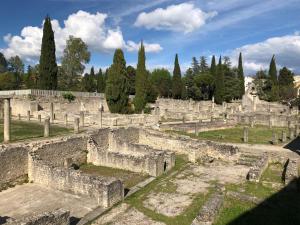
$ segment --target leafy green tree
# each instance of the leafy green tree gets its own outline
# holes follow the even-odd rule
[[[135,86],[136,72],[135,68],[131,66],[128,66],[127,69],[127,78],[128,90],[130,95],[135,95]]]
[[[156,91],[160,97],[166,97],[166,98],[171,96],[171,84],[172,80],[171,79],[171,75],[169,71],[165,69],[155,69],[151,74],[150,80]]]
[[[22,76],[24,73],[24,65],[22,61],[19,56],[14,56],[16,57],[11,57],[8,61],[8,71],[13,72],[16,79],[16,88],[20,88],[22,80]]]
[[[39,87],[42,89],[53,90],[57,89],[58,83],[57,76],[58,70],[56,61],[54,33],[52,29],[51,21],[49,16],[48,15],[45,19],[43,31],[42,45],[41,48],[39,75],[40,76],[39,81]]]
[[[138,61],[136,73],[136,81],[135,88],[136,92],[134,100],[135,111],[137,112],[141,112],[144,108],[145,107],[147,102],[146,100],[147,96],[148,80],[146,67],[145,63],[146,59],[145,54],[145,49],[143,43],[143,41],[139,50],[138,57]]]
[[[108,75],[106,83],[106,90],[105,92],[106,96],[106,100],[111,113],[128,113],[129,111],[128,102],[129,98],[128,97],[128,93],[126,85],[126,63],[123,52],[121,49],[117,49],[114,54],[113,64],[111,66],[108,71]]]
[[[218,104],[222,104],[222,103],[224,99],[224,74],[222,62],[222,58],[220,56],[219,61],[217,68],[217,71],[215,83],[215,93],[214,98],[215,96],[215,102]]]
[[[96,79],[94,71],[94,67],[92,67],[90,73],[91,74],[85,74],[82,80],[82,86],[83,90],[88,92],[92,92],[96,91]]]
[[[209,68],[208,67],[207,61],[205,56],[201,56],[200,59],[200,67],[199,65],[200,69],[201,74],[202,73],[206,73],[207,72]]]
[[[105,79],[101,69],[99,69],[99,71],[96,76],[97,78],[97,92],[100,93],[104,93],[105,91]]]
[[[194,82],[195,84],[201,92],[199,96],[201,99],[202,100],[208,100],[212,98],[214,90],[214,79],[211,73],[207,72],[206,73],[202,73],[194,77]],[[195,99],[196,101],[196,98],[192,98]]]
[[[13,90],[18,88],[16,77],[14,73],[10,72],[7,72],[0,74],[0,90]]]
[[[296,97],[294,87],[294,76],[293,72],[286,67],[283,67],[279,72],[278,80],[279,88],[279,98],[284,101],[289,101],[294,98]]]
[[[29,65],[27,68],[27,74],[25,76],[25,84],[26,88],[32,89],[37,88],[38,74],[36,70],[36,68],[33,68]]]
[[[73,90],[78,89],[79,81],[83,73],[85,68],[85,64],[89,62],[90,60],[90,53],[88,50],[88,46],[79,38],[75,38],[77,37],[70,36],[67,42],[66,48],[64,50],[62,60],[62,74],[60,74],[59,80],[60,85],[60,89],[65,90],[69,89]]]
[[[172,80],[172,95],[174,99],[180,99],[181,97],[182,92],[182,88],[181,71],[178,58],[178,54],[177,53],[175,57],[174,68]]]
[[[240,84],[239,91],[240,89],[239,93],[239,97],[242,98],[242,97],[245,93],[245,85],[244,72],[243,68],[242,53],[239,54],[238,69],[238,77]]]
[[[7,71],[7,67],[8,67],[7,61],[3,54],[0,52],[0,73],[3,73]]]

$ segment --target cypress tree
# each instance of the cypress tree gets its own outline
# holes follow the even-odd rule
[[[213,77],[217,76],[216,75],[217,70],[215,56],[213,55],[211,63],[210,71]]]
[[[0,52],[0,73],[3,73],[7,71],[8,65],[7,61],[3,54]]]
[[[178,54],[177,53],[175,57],[174,68],[172,80],[172,95],[174,99],[181,99],[182,89],[181,71],[178,58]]]
[[[97,92],[100,93],[104,93],[105,91],[105,82],[103,74],[101,69],[99,69],[99,71],[97,75]]]
[[[238,78],[240,82],[240,98],[242,98],[242,97],[245,93],[244,75],[243,66],[242,58],[242,54],[241,52],[239,56],[238,69]]]
[[[224,72],[223,70],[222,59],[220,55],[219,62],[219,63],[217,67],[217,73],[215,83],[215,100],[217,104],[222,104],[224,96]]]
[[[128,111],[128,97],[126,87],[126,61],[125,61],[123,52],[121,49],[117,49],[115,52],[114,56],[113,63],[109,69],[107,78],[105,94],[106,94],[106,100],[111,113],[127,113]]]
[[[273,85],[276,85],[278,83],[277,76],[277,71],[275,59],[275,55],[273,55],[273,56],[270,63],[269,72],[269,78]]]
[[[146,59],[145,54],[145,49],[143,43],[144,42],[141,42],[141,46],[139,50],[138,57],[138,61],[136,73],[135,90],[136,92],[134,101],[135,111],[139,113],[143,110],[146,105],[147,101],[146,102],[147,97],[148,79],[146,67],[145,63]]]
[[[51,21],[49,16],[48,15],[45,19],[43,30],[43,34],[41,50],[39,69],[40,74],[39,87],[42,89],[53,90],[57,89],[57,76],[58,70],[56,61],[55,50],[55,46],[54,33],[52,29]]]
[[[203,73],[207,72],[208,68],[207,61],[205,56],[201,56],[200,59],[200,72]]]

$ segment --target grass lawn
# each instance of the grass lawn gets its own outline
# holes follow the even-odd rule
[[[199,139],[215,141],[224,142],[239,143],[243,143],[243,132],[244,126],[239,126],[232,128],[230,128],[221,130],[217,130],[202,132],[198,132],[200,133],[196,136],[195,134],[189,134],[184,132],[176,131],[174,132],[181,134],[187,135],[193,138],[197,138]],[[278,140],[281,138],[281,134],[284,129],[288,135],[288,130],[287,128],[273,127],[271,130],[269,127],[265,126],[260,126],[258,125],[253,128],[249,127],[249,139],[248,143],[253,144],[271,144],[270,142],[272,139],[272,134],[274,130],[277,134]],[[279,140],[279,144],[281,143]]]
[[[12,142],[35,138],[43,137],[44,131],[44,125],[39,123],[33,122],[15,121],[11,121],[11,140]],[[69,133],[70,129],[54,125],[50,125],[50,136],[57,136]],[[3,142],[3,120],[0,120],[0,142]]]
[[[125,187],[123,188],[128,188],[128,189],[134,186],[149,177],[149,175],[136,173],[129,171],[113,168],[100,166],[96,166],[91,164],[86,164],[81,166],[80,165],[80,170],[86,173],[94,175],[110,177],[115,177],[123,181]]]

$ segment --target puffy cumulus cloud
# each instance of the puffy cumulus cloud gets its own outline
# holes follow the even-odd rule
[[[278,37],[273,37],[268,39],[264,41],[253,44],[245,45],[241,47],[234,50],[231,55],[233,59],[235,65],[236,63],[239,52],[242,52],[244,61],[244,68],[248,74],[254,74],[256,70],[264,69],[268,69],[271,58],[274,53],[278,67],[286,66],[298,73],[300,72],[300,66],[299,62],[300,54],[300,35],[296,33],[293,35],[289,35]]]
[[[112,29],[106,27],[105,22],[107,15],[98,12],[93,14],[81,10],[71,15],[64,21],[64,26],[60,26],[59,21],[55,20],[51,21],[55,36],[56,50],[56,54],[58,58],[62,56],[64,49],[66,45],[66,41],[70,35],[81,38],[88,46],[90,51],[103,52],[109,52],[117,48],[128,48],[124,40],[122,32],[119,27]],[[43,27],[36,27],[28,26],[23,28],[20,35],[13,36],[9,34],[4,37],[4,40],[7,44],[7,48],[2,49],[6,57],[18,55],[23,59],[29,62],[37,60],[40,55],[40,51],[43,31]]]
[[[207,20],[217,15],[217,12],[203,12],[200,8],[196,8],[194,4],[190,3],[183,3],[181,4],[168,6],[166,9],[158,8],[151,12],[147,13],[144,12],[139,14],[135,22],[135,26],[140,27],[146,27],[147,29],[166,30],[178,32],[189,33],[199,28],[205,24]]]
[[[162,51],[163,49],[160,45],[155,43],[153,44],[149,44],[145,42],[144,41],[145,51],[148,52],[156,52],[154,53]],[[132,41],[127,41],[126,46],[126,48],[129,52],[138,51],[140,47],[141,43],[136,43]]]

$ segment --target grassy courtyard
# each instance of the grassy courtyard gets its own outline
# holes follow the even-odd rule
[[[44,127],[42,123],[31,122],[17,121],[12,121],[11,124],[11,141],[13,142],[18,141],[35,138],[43,137],[44,131]],[[70,129],[54,125],[50,125],[50,136],[57,136],[66,134],[70,132]],[[3,142],[3,120],[1,120],[0,123],[0,142]]]
[[[175,132],[180,134],[187,135],[193,138],[222,142],[241,143],[243,143],[243,132],[244,126],[242,126],[238,125],[237,127],[220,130],[216,130],[201,132],[196,136],[195,134],[189,134],[184,132],[176,131],[169,131],[171,132]],[[249,139],[248,143],[253,144],[271,144],[272,136],[274,131],[276,132],[278,140],[278,143],[281,144],[281,140],[280,142],[282,131],[285,130],[287,135],[288,135],[288,130],[287,128],[277,127],[270,128],[266,126],[259,126],[259,125],[254,127],[253,128],[249,127]]]

